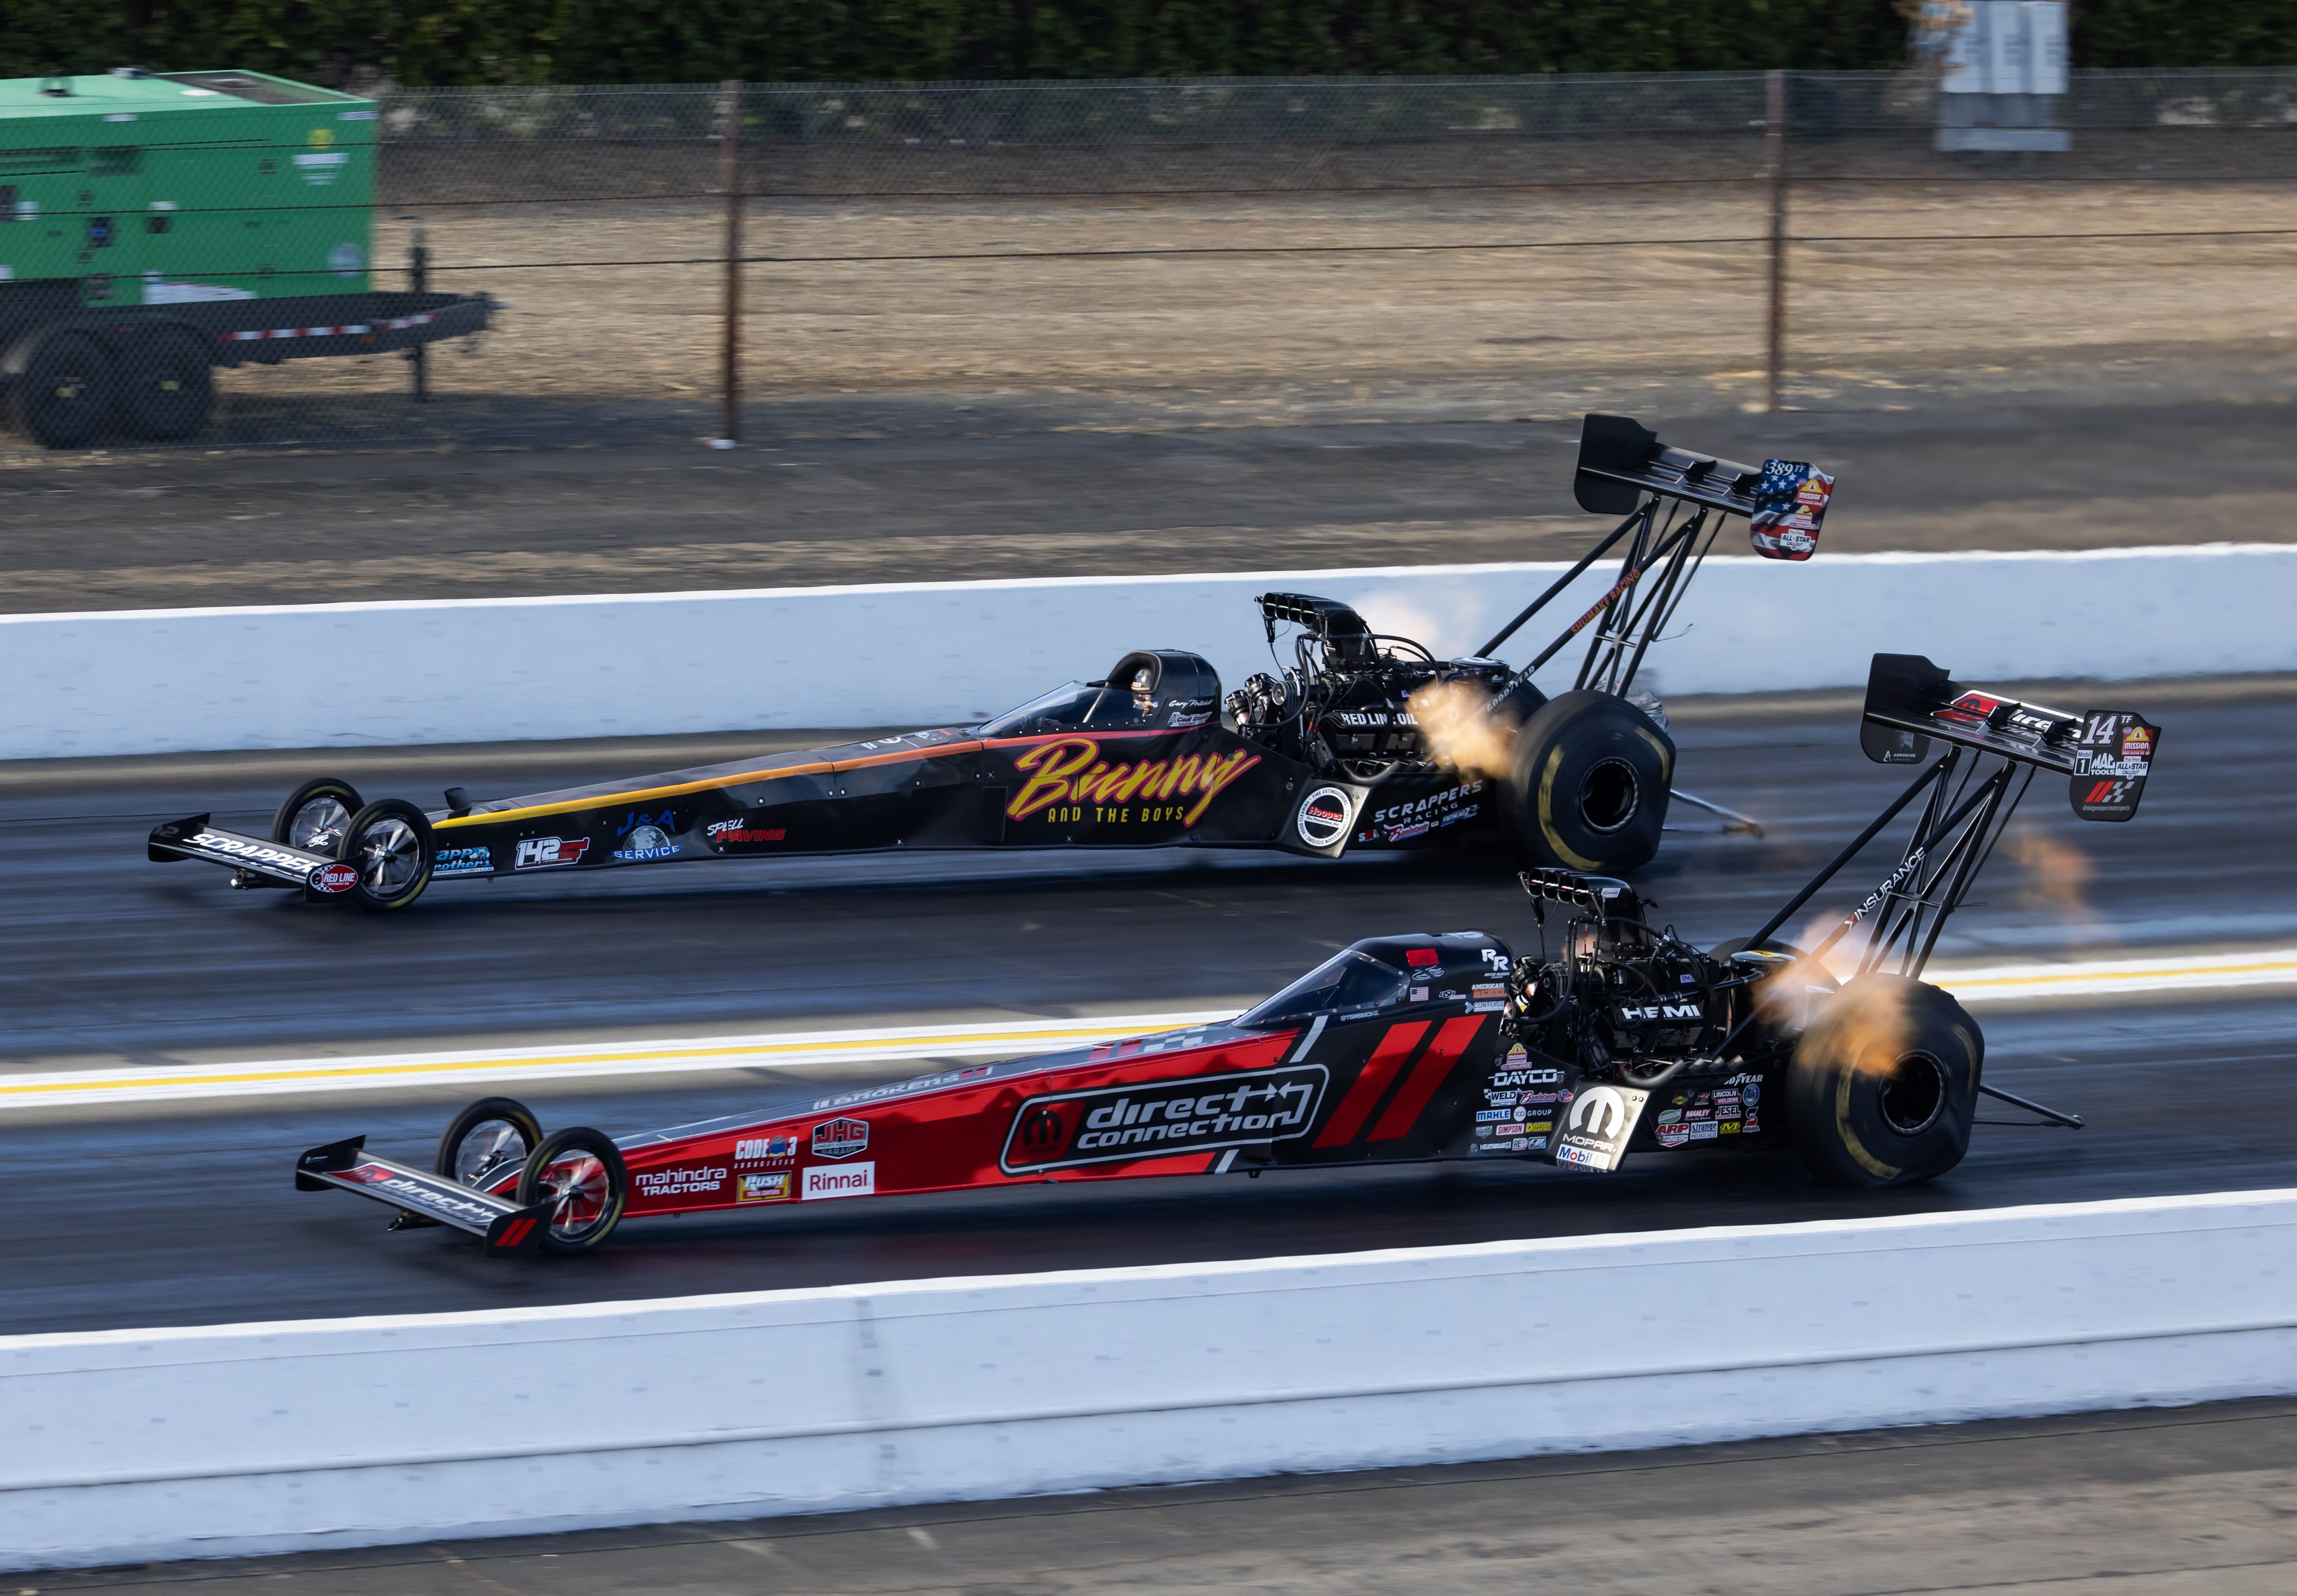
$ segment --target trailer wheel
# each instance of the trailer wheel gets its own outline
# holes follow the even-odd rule
[[[1955,998],[1936,986],[1901,976],[1873,975],[1857,978],[1824,1005],[1798,1046],[1783,1091],[1794,1144],[1822,1184],[1873,1189],[1930,1180],[1955,1167],[1967,1152],[1983,1065],[1983,1033]]]
[[[427,819],[416,806],[401,800],[383,800],[361,808],[348,823],[336,857],[357,867],[360,876],[350,894],[363,909],[379,911],[401,909],[412,904],[427,886],[432,874],[435,849]]]
[[[213,403],[212,350],[209,341],[185,327],[162,327],[125,340],[119,364],[120,405],[128,431],[141,439],[178,440],[197,432],[205,424]]]
[[[548,1251],[571,1254],[590,1250],[604,1242],[621,1219],[628,1198],[629,1179],[624,1161],[611,1139],[592,1129],[575,1127],[555,1132],[535,1148],[523,1166],[515,1200],[523,1207],[548,1200],[553,1213],[541,1244]]]
[[[276,843],[332,856],[337,855],[341,842],[352,817],[366,806],[355,787],[341,778],[324,777],[308,781],[290,794],[275,812],[270,838]]]
[[[522,1172],[531,1153],[544,1140],[537,1117],[521,1103],[506,1098],[488,1098],[473,1102],[460,1112],[441,1134],[433,1165],[440,1175],[474,1189],[490,1189],[508,1174]]]
[[[1613,695],[1582,689],[1561,695],[1540,707],[1518,734],[1506,798],[1517,851],[1532,863],[1591,874],[1623,875],[1648,863],[1659,849],[1675,753],[1672,741],[1646,714]]]
[[[65,331],[52,333],[39,339],[14,380],[15,407],[21,428],[38,442],[52,448],[79,448],[92,441],[104,427],[118,397],[117,377],[111,360],[97,340],[85,333]]]

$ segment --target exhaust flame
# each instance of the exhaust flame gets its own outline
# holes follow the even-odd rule
[[[1862,928],[1844,935],[1821,955],[1805,955],[1756,988],[1756,998],[1770,1023],[1789,1030],[1823,1030],[1825,1050],[1861,1073],[1889,1074],[1910,1047],[1914,1031],[1905,988],[1894,983],[1855,980],[1865,940]],[[1841,926],[1844,911],[1831,909],[1809,917],[1789,939],[1789,945],[1800,949],[1816,948]],[[1849,991],[1839,995],[1828,989],[1848,984]]]
[[[1486,693],[1466,682],[1434,682],[1412,693],[1407,702],[1432,759],[1471,779],[1503,778],[1512,770],[1513,742],[1519,722],[1504,709],[1495,709]]]
[[[2028,890],[2071,919],[2086,921],[2095,917],[2086,897],[2087,884],[2095,875],[2094,862],[2081,850],[2048,834],[2039,827],[2022,822],[2015,826],[2005,841],[2005,856],[2026,870]]]

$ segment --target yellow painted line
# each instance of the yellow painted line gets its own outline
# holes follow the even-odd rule
[[[479,1050],[130,1068],[0,1074],[0,1108],[115,1103],[260,1094],[291,1094],[475,1080],[557,1080],[963,1057],[1014,1056],[1226,1020],[1239,1010],[1232,1007],[1193,1011],[974,1024],[779,1032],[745,1036],[687,1038],[563,1049]],[[1929,978],[1969,1002],[1986,1003],[2104,994],[2297,984],[2297,947],[2176,958],[2007,965],[1932,970]]]
[[[2297,949],[2276,949],[2252,953],[2177,958],[2100,960],[2077,964],[2029,964],[1931,971],[1928,979],[1968,1000],[1980,1001],[2077,994],[2204,989],[2297,983]]]
[[[374,1088],[434,1081],[539,1078],[559,1079],[944,1057],[1019,1054],[1152,1033],[1234,1016],[1234,1006],[1214,1010],[959,1026],[893,1028],[639,1042],[583,1049],[469,1051],[184,1066],[163,1069],[29,1072],[0,1075],[0,1108]]]

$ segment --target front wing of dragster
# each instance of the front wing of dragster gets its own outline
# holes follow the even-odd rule
[[[482,1237],[490,1254],[515,1256],[539,1248],[553,1211],[548,1200],[523,1207],[509,1197],[465,1186],[450,1179],[364,1151],[364,1135],[309,1150],[297,1160],[296,1184],[299,1190],[322,1190],[333,1187],[358,1193],[424,1219]]]

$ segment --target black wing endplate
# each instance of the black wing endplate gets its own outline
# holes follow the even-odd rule
[[[2084,819],[2122,822],[2133,819],[2160,743],[2161,729],[2133,712],[2065,712],[1963,686],[1923,656],[1877,654],[1873,658],[1860,732],[1862,749],[1871,760],[1886,764],[1919,764],[1927,759],[1933,738],[2067,775],[2071,807]]]

